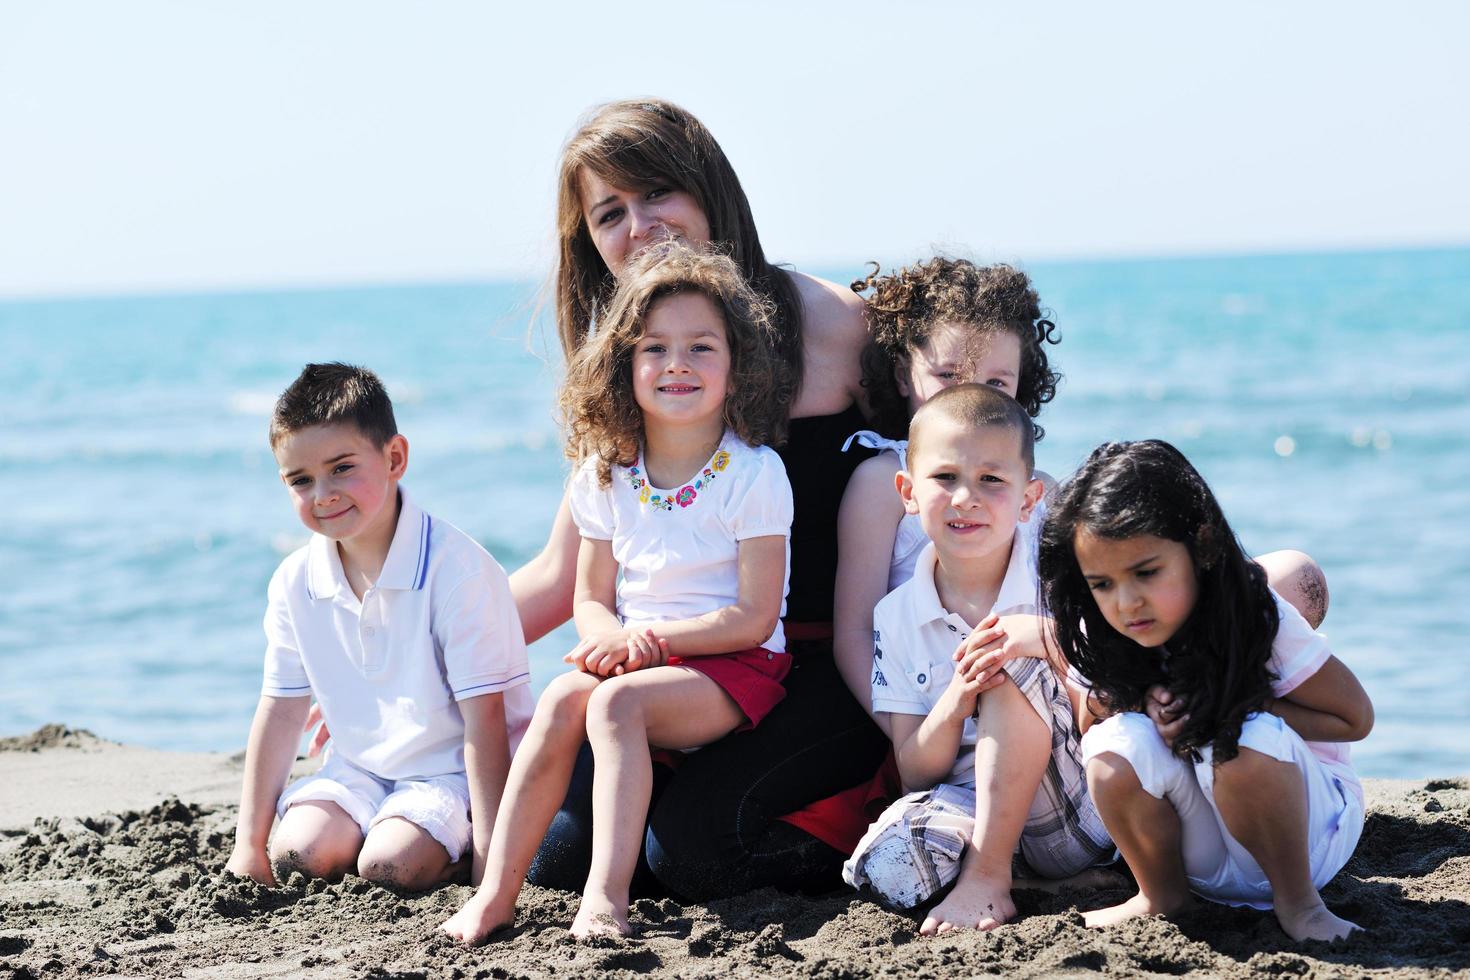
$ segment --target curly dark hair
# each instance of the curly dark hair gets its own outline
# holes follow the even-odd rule
[[[941,323],[972,324],[981,335],[1002,331],[1013,333],[1021,344],[1021,363],[1015,398],[1033,420],[1034,436],[1040,441],[1045,430],[1034,421],[1042,406],[1054,398],[1061,375],[1050,367],[1045,345],[1059,343],[1060,337],[1040,306],[1038,295],[1027,274],[1007,264],[978,266],[967,260],[939,256],[884,275],[875,261],[868,276],[852,283],[852,290],[864,296],[870,339],[862,354],[862,383],[868,392],[875,430],[890,438],[902,438],[909,422],[908,400],[899,391],[895,374]]]
[[[1204,479],[1178,450],[1162,440],[1108,443],[1096,448],[1073,477],[1054,490],[1040,538],[1038,569],[1046,613],[1053,618],[1061,654],[1084,674],[1108,711],[1142,711],[1147,688],[1160,683],[1184,701],[1189,718],[1172,747],[1178,756],[1198,760],[1200,747],[1211,745],[1215,764],[1235,758],[1242,724],[1248,714],[1262,709],[1271,692],[1269,658],[1281,618],[1263,569],[1246,555]],[[1184,544],[1191,556],[1198,582],[1198,600],[1186,621],[1164,647],[1145,648],[1110,627],[1080,569],[1074,550],[1075,535],[1082,528],[1101,538],[1119,540],[1148,534]]]
[[[634,466],[644,438],[643,418],[634,396],[632,376],[633,354],[652,306],[663,297],[687,291],[703,293],[721,310],[731,355],[724,411],[725,425],[748,444],[778,446],[784,441],[790,402],[794,393],[791,368],[777,353],[778,336],[773,303],[751,288],[732,259],[712,248],[703,250],[672,242],[648,250],[626,269],[595,332],[572,353],[558,400],[567,429],[566,454],[575,461],[595,457],[601,486],[609,485],[612,465]]]

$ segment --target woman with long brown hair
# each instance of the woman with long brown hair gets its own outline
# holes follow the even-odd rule
[[[841,452],[846,437],[863,427],[860,357],[867,336],[861,300],[845,287],[773,265],[764,255],[747,198],[726,156],[707,129],[685,109],[660,100],[628,100],[596,108],[570,139],[562,155],[558,194],[559,257],[555,278],[556,318],[564,355],[570,357],[597,327],[621,271],[644,247],[669,238],[718,248],[734,259],[751,285],[775,305],[779,353],[790,370],[791,383],[770,395],[786,402],[788,440],[780,450],[796,500],[786,630],[794,665],[786,683],[788,696],[755,730],[732,735],[659,772],[646,840],[648,865],[663,886],[687,898],[706,898],[766,885],[823,888],[838,884],[843,840],[819,814],[778,819],[868,779],[881,761],[887,742],[848,690],[832,663],[831,624],[836,558],[836,507],[858,455]],[[570,616],[578,534],[564,499],[544,551],[510,578],[528,640],[539,638]],[[574,889],[585,880],[590,853],[591,754],[584,752],[566,801],[529,873],[534,883]]]

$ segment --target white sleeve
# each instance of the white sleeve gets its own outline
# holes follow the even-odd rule
[[[1325,636],[1313,630],[1297,610],[1273,591],[1272,595],[1277,604],[1280,622],[1270,657],[1270,668],[1278,677],[1271,685],[1273,697],[1284,697],[1316,673],[1332,655]]]
[[[911,715],[928,715],[929,706],[911,680],[912,656],[908,645],[913,631],[904,628],[898,617],[892,614],[897,605],[881,600],[874,612],[874,655],[871,682],[872,711]]]
[[[774,451],[766,447],[761,448],[739,459],[735,464],[750,467],[752,471],[747,478],[745,474],[737,474],[738,482],[726,499],[725,520],[737,541],[764,536],[789,536],[794,510],[792,491],[783,463]]]
[[[599,485],[594,460],[586,460],[574,473],[568,489],[568,501],[572,516],[581,536],[601,540],[612,540],[614,536],[615,521],[611,499],[612,487],[603,488]]]
[[[296,697],[309,696],[313,691],[301,660],[297,635],[292,622],[283,565],[273,575],[268,588],[268,604],[263,624],[267,639],[262,695],[277,697]]]
[[[454,586],[442,599],[436,596],[431,611],[431,630],[442,655],[447,682],[456,701],[503,691],[529,682],[529,666],[523,631],[504,571],[489,554],[480,550],[481,569]]]

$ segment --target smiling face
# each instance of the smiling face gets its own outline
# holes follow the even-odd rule
[[[937,392],[957,384],[972,382],[994,386],[1011,396],[1016,396],[1021,364],[1021,348],[1019,339],[1007,330],[994,330],[981,334],[970,324],[945,323],[935,327],[925,342],[910,351],[907,360],[896,365],[895,378],[899,392],[908,399],[910,415]]]
[[[896,482],[907,513],[919,516],[923,529],[938,550],[941,562],[1008,555],[1017,524],[1028,520],[1044,489],[1041,481],[1032,479],[1022,455],[1020,435],[1005,425],[974,427],[948,416],[926,419],[921,450],[907,459],[908,469],[899,473]]]
[[[709,221],[693,196],[668,184],[657,184],[642,188],[617,187],[585,168],[578,179],[583,219],[594,246],[614,277],[620,276],[629,259],[650,245],[670,238],[695,246],[707,245],[710,239]]]
[[[396,485],[406,469],[408,447],[403,435],[396,435],[385,445],[379,448],[353,424],[334,423],[309,426],[280,436],[274,449],[280,472],[301,521],[307,528],[336,541],[390,541],[396,525]]]
[[[635,345],[632,361],[633,395],[644,417],[645,430],[650,426],[723,426],[723,413],[731,363],[725,321],[719,307],[702,292],[688,290],[656,299],[645,316],[644,332]]]
[[[1097,536],[1085,527],[1079,527],[1074,538],[1074,550],[1080,569],[1105,620],[1118,632],[1144,647],[1160,647],[1169,641],[1189,619],[1198,597],[1198,581],[1192,557],[1183,543],[1150,535],[1113,539]]]

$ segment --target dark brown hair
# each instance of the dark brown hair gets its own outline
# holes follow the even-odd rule
[[[749,287],[735,262],[727,256],[670,243],[646,251],[628,266],[595,332],[572,353],[559,400],[568,433],[565,452],[576,461],[595,457],[601,485],[609,485],[612,465],[632,466],[636,461],[644,436],[642,416],[633,392],[632,361],[637,342],[643,335],[649,310],[662,298],[691,290],[706,295],[721,312],[731,358],[723,413],[726,426],[749,445],[776,445],[783,441],[792,389],[789,367],[775,354],[772,304]]]
[[[863,385],[868,393],[875,430],[890,438],[901,438],[909,423],[908,401],[898,388],[896,374],[939,325],[949,323],[972,326],[979,335],[1008,331],[1020,341],[1021,359],[1015,399],[1032,420],[1055,395],[1060,374],[1051,369],[1045,345],[1060,342],[1053,323],[1044,317],[1036,291],[1026,273],[1005,264],[978,266],[966,260],[940,256],[882,275],[876,262],[868,276],[851,284],[854,291],[864,294],[870,339],[862,354]],[[1044,437],[1044,429],[1033,421],[1035,440]]]
[[[585,119],[563,149],[559,171],[557,224],[559,251],[554,283],[557,324],[564,356],[571,359],[595,324],[604,316],[617,283],[598,252],[586,226],[580,181],[584,169],[621,188],[642,189],[665,185],[690,194],[702,209],[710,228],[711,240],[728,254],[752,289],[772,302],[777,352],[791,367],[791,376],[799,386],[803,364],[801,341],[802,313],[800,299],[790,274],[766,261],[747,198],[728,159],[709,131],[691,113],[665,100],[644,99],[613,102],[598,107]]]
[[[376,374],[367,369],[339,362],[308,364],[276,401],[269,428],[270,445],[274,449],[282,437],[311,426],[341,423],[353,425],[378,448],[386,445],[398,432],[391,401],[383,384]]]
[[[1242,724],[1249,713],[1261,710],[1271,692],[1270,656],[1281,617],[1263,569],[1246,555],[1205,480],[1175,447],[1159,440],[1107,443],[1094,450],[1075,475],[1053,492],[1040,538],[1038,565],[1046,613],[1053,618],[1060,653],[1086,677],[1109,711],[1142,711],[1147,688],[1160,683],[1184,701],[1187,720],[1172,746],[1176,755],[1198,759],[1200,749],[1210,745],[1216,765],[1236,757]],[[1186,621],[1164,647],[1146,648],[1115,630],[1106,620],[1075,556],[1075,534],[1083,528],[1100,538],[1114,540],[1149,535],[1183,544],[1189,553],[1198,582],[1197,600]]]

